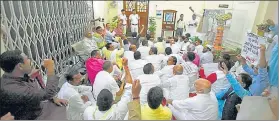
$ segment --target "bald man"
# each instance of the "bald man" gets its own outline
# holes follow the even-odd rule
[[[135,60],[134,56],[134,52],[136,52],[137,48],[136,49],[136,45],[130,45],[129,50],[130,51],[125,51],[124,53],[124,57],[128,59],[129,63],[130,62],[133,60]]]
[[[178,120],[217,120],[218,112],[218,103],[214,93],[211,93],[211,84],[208,80],[204,79],[197,79],[194,84],[197,95],[197,96],[183,100],[167,100],[169,108],[170,108],[173,113],[174,117]]]
[[[160,87],[166,90],[166,97],[164,98],[175,100],[183,100],[188,98],[189,96],[189,79],[187,75],[183,75],[183,70],[184,70],[182,65],[175,65],[172,70],[173,70],[173,74],[174,76],[170,78],[166,81],[162,81],[164,82],[160,84]]]

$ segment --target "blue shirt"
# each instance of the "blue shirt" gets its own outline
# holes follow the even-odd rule
[[[114,39],[114,33],[110,32],[111,31],[106,30],[105,39],[107,43],[112,43]]]
[[[234,92],[242,99],[244,98],[242,97],[248,96],[252,96],[252,95],[248,90],[244,89],[241,85],[231,74],[227,74],[226,77],[229,82],[231,85],[233,89],[233,93]],[[217,93],[216,92],[216,96],[218,101],[218,118],[221,119],[222,115],[223,108],[226,100],[222,100],[222,98],[224,95],[229,89],[230,88],[223,90]]]
[[[261,94],[264,90],[265,89],[268,87],[268,76],[267,69],[265,68],[259,68],[258,70],[258,74],[254,73],[254,70],[251,68],[250,68],[247,64],[243,66],[243,68],[253,79],[252,83],[249,88],[249,90],[252,94],[254,96],[261,96]]]
[[[269,64],[269,74],[268,72],[269,79],[269,83],[271,86],[275,86],[278,87],[278,40],[272,51],[271,58]]]

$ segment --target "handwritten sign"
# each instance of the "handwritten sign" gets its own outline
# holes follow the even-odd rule
[[[264,44],[266,40],[266,38],[262,37],[259,36],[253,33],[247,33],[246,39],[244,45],[243,44],[241,55],[249,62],[254,65],[257,65],[259,61],[260,53],[260,44]]]

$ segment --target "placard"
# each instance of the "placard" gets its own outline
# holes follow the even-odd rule
[[[218,67],[218,63],[206,63],[208,64],[203,64],[202,66],[204,69],[204,74],[207,76],[211,75],[210,74],[215,72],[215,71],[219,70]]]
[[[260,46],[261,44],[265,44],[266,40],[266,38],[265,37],[261,37],[253,33],[247,33],[244,44],[243,43],[241,54],[247,61],[254,65],[257,65],[259,61],[260,55]]]
[[[163,11],[161,10],[156,10],[156,18],[160,19],[161,18],[162,18]]]

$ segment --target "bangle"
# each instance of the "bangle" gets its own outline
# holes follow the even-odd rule
[[[133,100],[136,100],[140,98],[141,97],[133,97]]]

